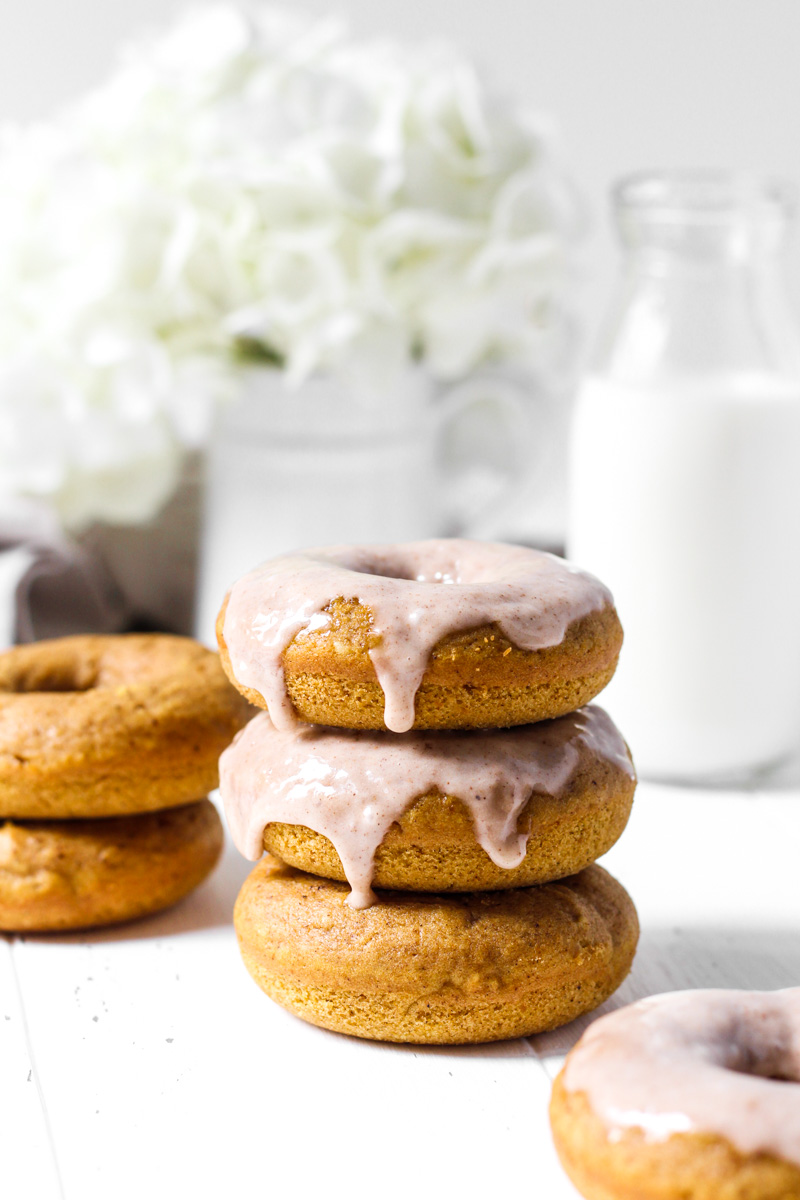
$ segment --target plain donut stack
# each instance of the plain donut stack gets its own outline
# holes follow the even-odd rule
[[[112,924],[152,913],[174,904],[204,880],[215,865],[222,847],[222,828],[216,810],[205,795],[218,783],[218,756],[252,711],[223,675],[217,655],[189,639],[153,634],[78,636],[17,647],[0,655],[0,931],[51,932]]]
[[[628,819],[636,781],[627,747],[606,713],[589,703],[613,675],[623,635],[609,593],[596,579],[551,555],[523,548],[451,539],[395,546],[333,547],[268,562],[236,583],[225,599],[217,626],[223,666],[234,684],[263,711],[221,756],[220,788],[229,824],[239,850],[259,862],[242,888],[233,916],[245,965],[267,995],[307,1021],[338,1031],[385,1041],[464,1043],[523,1036],[562,1024],[600,1004],[627,975],[639,935],[635,911],[624,889],[594,861],[618,839]]]

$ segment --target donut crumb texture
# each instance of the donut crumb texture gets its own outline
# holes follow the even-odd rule
[[[346,905],[347,885],[300,872],[267,855],[248,876],[237,900],[234,919],[244,963],[258,985],[278,1003],[313,1024],[355,1036],[393,1042],[460,1044],[525,1036],[558,1026],[599,1005],[618,987],[630,969],[638,937],[638,924],[633,904],[621,885],[596,864],[560,883],[501,891],[443,894],[382,891],[375,906],[358,912]]]
[[[122,922],[156,912],[175,904],[203,881],[218,861],[223,845],[223,829],[214,805],[206,799],[184,806],[132,816],[63,821],[0,821],[0,929],[9,932],[38,932],[88,928]]]

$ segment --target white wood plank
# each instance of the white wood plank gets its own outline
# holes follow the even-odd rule
[[[36,1063],[31,1055],[23,1011],[20,1004],[13,958],[13,942],[0,935],[0,1161],[2,1165],[0,1176],[0,1193],[16,1200],[57,1200],[61,1193],[41,1095]]]

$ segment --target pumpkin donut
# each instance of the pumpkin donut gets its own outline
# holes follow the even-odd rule
[[[609,591],[594,577],[549,554],[518,546],[447,539],[397,545],[332,547],[273,560],[240,579],[227,595],[216,625],[223,665],[231,680],[253,703],[267,708],[276,727],[284,729],[296,715],[307,722],[351,728],[378,729],[505,727],[555,717],[572,711],[591,700],[613,676],[623,635]]]
[[[217,655],[190,639],[158,634],[133,635],[83,635],[19,646],[0,655],[0,815],[20,819],[94,817],[143,812],[184,804],[218,786],[218,757],[253,711],[225,678]]]
[[[800,1200],[800,987],[772,993],[708,990],[654,996],[595,1021],[572,1050],[554,1086],[550,1112],[555,1146],[567,1173],[587,1200],[687,1200]]]
[[[276,731],[266,712],[253,719],[220,759],[220,790],[235,843],[245,855],[256,860],[265,848],[299,870],[351,882],[353,906],[364,907],[373,899],[371,887],[439,892],[510,888],[545,882],[576,873],[607,851],[626,827],[636,781],[627,746],[608,716],[598,707],[591,706],[549,722],[503,730],[392,733],[340,730],[299,725],[288,732]]]
[[[217,863],[223,844],[223,830],[214,805],[206,799],[189,805],[135,816],[64,821],[0,822],[0,930],[11,932],[53,932],[113,924],[150,914],[175,904],[203,881]]]
[[[346,885],[297,871],[267,855],[243,884],[233,916],[245,965],[256,982],[273,1000],[310,1023],[355,1036],[393,1042],[461,1044],[518,1037],[553,1028],[595,1008],[618,987],[630,968],[639,932],[634,906],[621,885],[596,864],[570,879],[533,888],[445,895],[386,891],[372,908],[357,913],[345,903]]]

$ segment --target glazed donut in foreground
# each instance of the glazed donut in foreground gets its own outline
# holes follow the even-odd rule
[[[568,880],[532,888],[451,895],[382,891],[379,903],[360,913],[345,905],[346,885],[300,872],[266,856],[244,883],[235,907],[234,920],[245,965],[256,982],[273,1000],[310,1023],[360,1037],[395,1042],[460,1044],[513,1038],[553,1028],[597,1006],[619,986],[630,967],[639,933],[635,911],[626,891],[596,864]]]
[[[218,756],[254,711],[226,680],[217,655],[190,639],[156,634],[78,636],[16,647],[0,655],[0,816],[22,819],[110,816],[161,809],[190,802],[218,785]]]
[[[502,730],[392,733],[342,730],[299,725],[286,733],[276,730],[265,712],[253,719],[220,758],[220,791],[235,844],[246,856],[256,860],[265,848],[298,869],[352,884],[351,905],[364,908],[373,898],[371,887],[441,892],[528,886],[575,874],[608,850],[625,827],[633,799],[635,777],[628,749],[606,712],[593,705],[574,713],[548,722]]]
[[[311,723],[352,728],[379,729],[503,727],[559,716],[586,704],[608,683],[616,667],[623,634],[608,590],[594,577],[549,554],[517,546],[448,539],[386,546],[339,546],[272,560],[239,580],[227,595],[216,624],[223,665],[234,684],[254,703],[267,708],[276,727],[285,729],[295,715]]]
[[[211,801],[203,800],[184,806],[134,816],[63,821],[0,822],[0,930],[11,932],[52,932],[115,924],[159,911],[176,903],[206,879],[218,860],[223,844],[222,824]]]
[[[777,992],[697,991],[656,996],[617,1011],[594,1022],[573,1049],[555,1083],[551,1105],[551,1121],[556,1148],[569,1177],[587,1200],[791,1200],[800,1200],[800,987]]]

